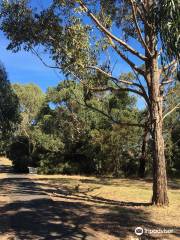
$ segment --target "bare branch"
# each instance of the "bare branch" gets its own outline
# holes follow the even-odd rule
[[[125,87],[120,88],[116,88],[108,86],[109,87],[99,88],[87,88],[90,90],[97,92],[109,91],[114,92],[118,92],[125,91],[134,93],[140,95],[142,97],[144,97],[144,94],[141,92],[137,90],[130,88],[123,88]]]
[[[108,77],[117,81],[125,84],[134,85],[134,83],[129,81],[123,80],[117,79],[119,78],[114,77],[110,74],[106,72],[100,68],[96,66],[87,66],[87,68],[95,69],[96,70]]]
[[[172,66],[176,67],[177,63],[177,60],[174,60],[168,64],[160,69],[160,74],[162,74],[163,70],[165,73],[165,71],[170,69]],[[176,66],[174,66],[174,65],[175,65]]]
[[[125,49],[132,53],[134,55],[140,58],[140,59],[145,61],[147,58],[143,55],[141,54],[136,50],[122,40],[123,39],[118,38],[113,34],[106,28],[105,28],[95,16],[87,7],[83,2],[84,1],[79,0],[79,3],[84,10],[88,15],[95,23],[98,28],[107,36],[119,43],[121,46],[125,47]]]
[[[163,70],[166,70],[175,64],[177,64],[177,60],[173,60],[173,61],[165,66],[164,66]]]
[[[143,92],[130,88],[120,88],[119,91],[125,91],[134,93],[144,98],[145,98],[145,96]]]
[[[142,97],[147,101],[146,97],[147,97],[145,93],[144,95],[144,92],[139,91],[135,89],[130,88],[126,88],[118,86],[118,88],[113,88],[115,87],[108,86],[101,88],[95,88],[91,87],[81,79],[79,77],[72,73],[79,81],[82,84],[90,90],[98,92],[107,91],[116,92],[125,91],[134,93]],[[141,87],[140,85],[136,83],[132,83],[128,81],[120,80],[116,78],[112,77],[112,76],[105,72],[101,69],[97,67],[92,67],[109,77],[115,80],[123,83],[132,85],[133,86]]]
[[[172,74],[176,71],[177,68],[175,64],[171,70],[169,67],[167,75],[165,72],[165,77],[162,79],[161,84],[161,85],[170,83],[174,81],[174,80],[176,80],[169,77],[173,75]]]
[[[129,88],[129,91],[133,92],[143,97],[144,97],[144,98],[148,105],[149,105],[149,99],[144,88],[140,82],[140,84],[129,81],[124,80],[120,79],[118,79],[114,77],[100,68],[96,66],[90,66],[87,68],[91,68],[96,70],[108,77],[117,82],[122,83],[136,87],[137,87],[142,90],[142,92],[132,89]],[[133,70],[134,72],[137,78],[138,78],[136,72],[134,70],[133,68]],[[116,85],[119,87],[121,86]]]
[[[139,83],[139,87],[142,91],[144,93],[144,97],[146,102],[148,106],[149,108],[150,106],[150,100],[148,95],[146,91],[144,86],[142,84],[138,75],[134,70],[135,69],[132,69]]]
[[[141,69],[132,62],[129,58],[124,55],[121,51],[115,44],[112,40],[113,39],[109,38],[110,43],[114,50],[118,53],[121,58],[125,61],[136,71],[144,77],[145,77],[145,73],[144,70]]]
[[[177,109],[180,108],[180,106],[179,108],[180,104],[179,102],[176,106],[163,116],[163,120],[169,115]]]
[[[137,11],[140,17],[143,22],[143,23],[147,25],[147,27],[152,28],[151,24],[149,24],[146,18],[142,13],[139,7],[137,5]]]
[[[164,81],[160,84],[164,85],[167,84],[174,82],[174,80],[172,78],[171,80]]]
[[[145,13],[147,13],[147,12],[144,2],[141,0],[140,0],[142,8]]]
[[[61,69],[57,66],[52,66],[47,64],[42,58],[37,51],[33,48],[31,48],[31,52],[38,57],[38,59],[42,62],[44,66],[50,68],[55,69],[59,69],[59,70]]]
[[[138,24],[136,13],[137,12],[137,8],[135,8],[134,1],[135,0],[130,0],[132,8],[132,12],[134,21],[136,28],[138,34],[140,39],[141,43],[144,47],[150,56],[152,56],[152,54],[145,41],[142,35],[141,30]]]
[[[88,68],[96,70],[108,77],[111,78],[118,80],[118,79],[114,77],[110,74],[106,72],[100,68],[96,66],[89,66],[85,67]]]
[[[134,89],[130,88],[121,88],[121,90],[128,91],[135,93],[139,95],[144,98],[144,99],[148,106],[150,106],[149,98],[143,86],[140,81],[138,75],[137,77],[137,73],[136,73],[133,68],[134,74],[135,74],[137,79],[139,80],[140,84],[124,80],[120,79],[114,77],[108,73],[104,71],[100,68],[96,66],[90,66],[87,68],[91,68],[96,70],[108,77],[111,78],[118,88],[120,88],[120,86],[116,83],[123,83],[127,85],[131,85],[132,86],[137,87],[142,91],[138,91]],[[107,88],[105,89],[99,89],[99,91],[106,91],[110,90],[111,92],[112,88],[110,89],[111,88],[107,89]],[[113,91],[119,90],[117,89],[113,89]]]

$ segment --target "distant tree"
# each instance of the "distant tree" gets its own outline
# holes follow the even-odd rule
[[[5,147],[17,128],[17,126],[20,121],[20,114],[19,103],[18,98],[13,89],[8,79],[6,71],[3,65],[1,63],[0,65],[0,145],[1,151],[5,151]]]
[[[18,97],[19,98],[20,108],[22,119],[20,130],[21,131],[25,131],[34,123],[35,119],[36,116],[43,102],[44,96],[43,92],[42,91],[37,85],[33,84],[16,84],[18,83],[14,84],[13,83],[12,87],[14,91]]]
[[[164,104],[166,104],[166,108],[170,110],[176,109],[176,111],[174,111],[170,114],[169,110],[165,113],[164,126],[164,135],[166,140],[166,144],[165,151],[167,162],[167,167],[169,174],[177,176],[180,172],[180,166],[179,162],[180,150],[179,145],[180,147],[180,108],[178,108],[178,105],[180,101],[180,85],[178,82],[176,85],[171,86],[168,90],[168,95],[167,99]]]
[[[24,172],[28,172],[28,165],[34,164],[32,157],[33,153],[35,150],[35,145],[37,138],[34,132],[35,119],[42,104],[43,103],[44,95],[42,91],[39,87],[34,84],[13,84],[12,87],[19,100],[19,109],[21,118],[21,122],[15,132],[15,136],[11,143],[9,147],[9,153],[8,153],[10,158],[13,162],[14,167],[16,171]],[[40,139],[40,133],[39,136]]]
[[[83,86],[77,82],[68,80],[61,82],[57,87],[48,89],[46,100],[53,106],[53,110],[48,111],[49,116],[43,114],[41,123],[45,131],[49,131],[59,136],[64,145],[64,153],[66,156],[65,162],[66,161],[72,164],[74,158],[79,158],[75,161],[79,166],[77,170],[84,172],[104,174],[111,174],[115,176],[130,175],[137,173],[138,153],[140,142],[141,130],[136,127],[128,129],[128,125],[125,129],[118,123],[120,122],[138,118],[138,112],[135,106],[136,101],[133,96],[129,96],[127,92],[119,93],[115,95],[110,92],[93,94],[89,94],[88,99]],[[132,164],[134,167],[134,171],[130,171]],[[129,172],[123,166],[129,167]],[[122,172],[126,170],[126,173]]]

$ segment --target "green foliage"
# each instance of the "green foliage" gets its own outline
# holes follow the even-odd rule
[[[44,95],[42,92],[42,91],[37,85],[33,84],[29,83],[31,84],[23,84],[25,85],[18,84],[14,84],[12,85],[13,89],[18,97],[20,102],[20,105],[21,113],[26,114],[28,118],[29,123],[34,120],[34,119],[38,112],[43,102]]]
[[[172,150],[172,165],[170,170],[174,176],[179,177],[180,175],[180,160],[179,162],[180,156],[180,126],[179,121],[176,126],[174,128],[172,132],[172,141],[173,145]]]
[[[13,84],[12,86],[15,92],[18,97],[20,105],[21,118],[22,120],[17,132],[18,135],[24,135],[28,138],[31,130],[30,129],[33,124],[35,124],[35,119],[44,100],[44,95],[42,91],[37,85],[33,84],[23,84],[25,85],[17,84]]]
[[[10,158],[13,162],[16,171],[27,172],[27,166],[33,165],[37,165],[37,160],[33,158],[33,153],[34,153],[37,140],[43,142],[44,145],[47,145],[45,136],[44,139],[40,134],[36,132],[33,126],[35,123],[35,118],[43,102],[44,95],[39,87],[33,84],[22,85],[18,84],[14,84],[12,87],[18,98],[19,102],[19,110],[21,117],[21,122],[18,127],[14,133],[15,136],[9,143]],[[49,137],[46,138],[50,141]],[[20,151],[20,154],[17,153]],[[22,147],[22,152],[21,150]]]
[[[11,85],[7,77],[7,74],[4,67],[1,64],[0,67],[0,115],[0,151],[5,151],[5,148],[10,138],[13,134],[17,127],[17,125],[20,121],[19,103],[18,98],[14,91],[13,90]]]
[[[46,51],[50,53],[52,58],[56,63],[57,66],[61,66],[64,73],[68,75],[72,72],[78,73],[79,76],[84,70],[84,68],[88,63],[93,61],[93,53],[90,49],[89,44],[89,38],[90,26],[82,24],[82,22],[80,18],[74,15],[68,17],[67,20],[63,19],[63,9],[61,13],[57,11],[56,6],[57,5],[53,5],[49,8],[39,13],[32,9],[27,6],[27,1],[15,1],[10,4],[6,3],[1,5],[1,16],[3,20],[1,25],[1,29],[6,32],[9,39],[11,41],[8,48],[14,51],[19,51],[22,47],[26,50],[29,51],[36,46],[40,44],[43,44]],[[11,30],[12,26],[14,29],[13,33]]]
[[[44,114],[38,116],[38,125],[43,130],[58,137],[63,143],[64,147],[61,153],[56,157],[49,155],[44,156],[40,162],[40,172],[49,173],[83,174],[112,174],[119,176],[131,174],[135,174],[137,171],[138,153],[140,141],[137,133],[138,129],[134,128],[129,129],[117,125],[112,125],[112,120],[101,114],[98,110],[100,110],[112,115],[117,120],[130,120],[131,116],[134,119],[138,119],[138,113],[135,107],[135,99],[124,92],[116,95],[107,92],[104,94],[92,94],[91,98],[88,101],[92,108],[87,107],[84,100],[84,88],[79,84],[73,81],[62,81],[57,87],[48,89],[46,100],[47,104],[39,112]],[[131,172],[128,172],[127,167],[125,173],[123,173],[124,165],[128,166],[130,159],[129,166],[135,166]],[[48,108],[48,104],[52,105],[53,109]],[[128,153],[133,152],[131,158]],[[136,166],[136,172],[134,169]]]
[[[179,175],[180,169],[179,159],[180,155],[180,131],[179,133],[180,127],[180,114],[179,107],[177,110],[168,115],[167,116],[164,123],[165,127],[164,133],[166,145],[166,149],[165,150],[167,162],[168,171],[170,175],[175,176]],[[167,113],[173,109],[179,103],[180,99],[180,84],[178,83],[170,88],[169,88],[167,100],[165,102],[167,110],[168,109],[166,113]]]
[[[142,113],[136,109],[136,101],[134,97],[129,95],[125,92],[114,94],[107,92],[99,94],[91,94],[88,103],[92,108],[86,106],[86,101],[84,98],[84,93],[85,89],[79,84],[73,81],[62,81],[57,87],[49,88],[43,102],[34,108],[34,113],[32,113],[31,121],[26,128],[28,135],[23,131],[24,134],[13,139],[9,147],[9,156],[12,160],[16,171],[23,172],[27,172],[27,167],[32,166],[37,167],[40,174],[88,174],[110,175],[118,177],[136,176],[138,171],[141,148],[141,137],[143,134],[142,128],[133,127],[129,128],[113,123],[112,119],[100,113],[99,109],[115,119],[123,121],[139,121],[142,117]],[[165,122],[167,131],[166,148],[166,153],[168,164],[169,174],[177,175],[179,168],[178,157],[179,159],[178,125],[177,125],[178,117],[177,112],[172,115],[170,115]],[[172,89],[166,104],[169,107],[177,103],[175,91],[179,90],[178,84],[177,87]],[[20,98],[20,106],[24,102],[26,103],[25,91]],[[151,164],[147,164],[146,171],[148,174],[152,169]],[[25,108],[28,115],[29,112],[28,105],[28,100]],[[170,131],[170,127],[172,124],[177,126]],[[125,74],[124,79],[130,79]],[[146,154],[151,158],[150,152]],[[20,85],[17,89],[21,89]],[[149,142],[149,150],[151,143]]]
[[[42,131],[39,127],[40,126],[34,126],[36,127],[32,127],[30,134],[30,138],[31,142],[32,143],[35,150],[34,151],[37,149],[38,151],[49,152],[55,153],[60,151],[63,150],[64,146],[60,139],[59,138],[54,136],[51,134],[47,134]]]
[[[30,160],[30,156],[29,152],[30,152],[32,147],[29,143],[29,141],[27,137],[23,136],[17,136],[17,137],[13,139],[12,143],[9,145],[7,153],[8,158],[12,160],[13,165],[15,172],[26,173],[28,172],[28,167]]]
[[[138,132],[140,130],[136,128],[130,128],[130,129],[122,127],[118,125],[114,125],[110,130],[102,129],[98,130],[94,130],[91,132],[92,138],[91,142],[96,150],[96,155],[95,157],[97,162],[98,170],[99,174],[111,174],[116,177],[133,175],[137,175],[138,165],[138,161],[140,149],[140,140]]]
[[[157,29],[160,34],[161,40],[163,44],[163,48],[169,58],[171,59],[174,57],[179,58],[180,37],[179,33],[180,31],[180,4],[178,0],[160,0],[156,9],[156,23]]]

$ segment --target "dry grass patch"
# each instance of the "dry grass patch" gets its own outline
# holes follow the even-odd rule
[[[150,234],[152,235],[145,234],[143,239],[179,239],[179,232],[178,232],[180,225],[179,218],[180,220],[180,199],[179,180],[169,182],[169,192],[170,206],[162,208],[149,205],[152,193],[152,184],[150,180],[145,181],[141,180],[104,178],[100,179],[96,178],[71,176],[72,177],[61,176],[61,178],[48,180],[39,179],[39,183],[46,193],[56,202],[60,204],[65,201],[74,204],[82,205],[81,211],[85,213],[88,209],[88,214],[91,215],[91,221],[85,224],[85,227],[90,228],[103,233],[109,234],[113,237],[109,239],[117,238],[122,239],[137,239],[134,233],[135,226],[141,226],[147,229],[173,229],[175,233],[169,234]]]
[[[0,164],[6,166],[12,166],[12,161],[5,157],[1,156],[0,157]]]

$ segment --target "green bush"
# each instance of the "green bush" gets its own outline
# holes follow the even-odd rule
[[[28,171],[28,165],[31,159],[29,152],[29,151],[31,147],[27,138],[23,136],[18,136],[9,146],[7,153],[7,157],[11,160],[12,160],[13,165],[15,172],[22,173],[27,173]]]

